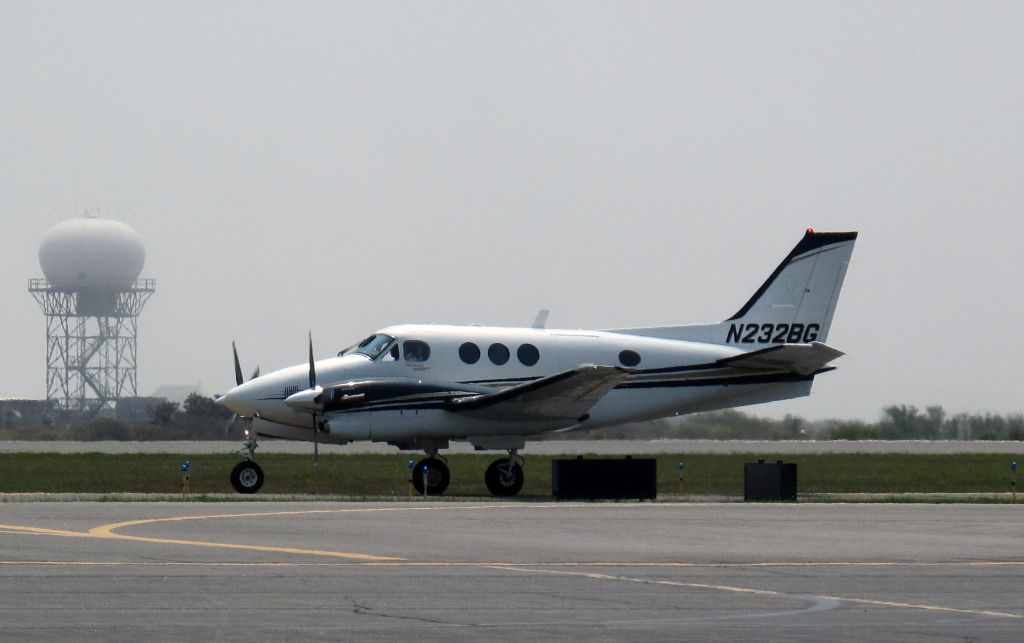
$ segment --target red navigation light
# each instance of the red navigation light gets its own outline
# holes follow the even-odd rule
[[[811,226],[806,229],[806,233],[809,234],[814,234],[814,230]]]

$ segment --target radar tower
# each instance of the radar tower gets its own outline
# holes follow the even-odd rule
[[[148,299],[155,291],[155,280],[139,278],[145,259],[144,247],[136,232],[125,224],[107,219],[84,217],[63,222],[50,229],[41,243],[39,257],[45,278],[30,279],[28,289],[41,307],[47,321],[47,398],[64,411],[93,415],[110,406],[120,398],[137,396],[137,319]]]

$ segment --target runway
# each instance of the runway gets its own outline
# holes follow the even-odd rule
[[[1024,567],[1024,513],[1013,505],[772,505],[637,503],[463,503],[418,501],[393,503],[9,503],[0,505],[0,629],[9,640],[172,640],[452,640],[823,640],[1019,640],[1024,622],[1024,596],[1019,587]]]

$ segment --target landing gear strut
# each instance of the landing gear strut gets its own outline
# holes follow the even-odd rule
[[[233,487],[238,493],[247,494],[256,493],[262,486],[265,477],[263,471],[253,459],[255,450],[258,446],[255,432],[252,428],[250,419],[244,431],[245,438],[242,450],[247,452],[247,456],[233,468],[230,478]]]
[[[437,451],[433,451],[430,456],[421,460],[417,463],[412,475],[412,483],[417,492],[422,495],[426,489],[426,495],[442,495],[450,483],[450,472],[445,461],[437,455]]]
[[[485,473],[485,482],[488,489],[494,496],[514,496],[521,490],[525,477],[521,464],[522,460],[517,454],[517,449],[511,449],[507,458],[503,458],[496,460],[489,465]]]

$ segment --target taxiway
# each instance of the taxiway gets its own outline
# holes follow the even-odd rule
[[[0,503],[0,631],[10,640],[102,639],[107,640],[327,640],[422,639],[775,640],[869,639],[930,640],[1019,640],[1024,626],[1024,596],[1019,587],[1024,565],[1024,513],[1014,505],[919,505],[562,503],[417,501],[393,503]]]

